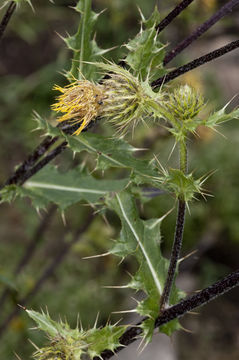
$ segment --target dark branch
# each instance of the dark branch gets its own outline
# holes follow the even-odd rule
[[[196,308],[204,305],[234,288],[239,285],[239,270],[235,271],[237,272],[232,273],[223,279],[204,289],[192,296],[191,296],[175,305],[168,308],[164,310],[160,316],[156,319],[155,324],[155,329],[169,322],[174,319],[179,318]],[[105,350],[101,355],[101,359],[106,360],[111,358],[114,354],[119,352],[132,343],[137,340],[138,336],[142,334],[142,328],[138,326],[146,319],[143,320],[131,327],[121,336],[120,341],[122,345],[116,349],[114,353],[109,350]],[[94,360],[99,360],[99,357],[95,357]]]
[[[12,16],[16,8],[16,4],[13,0],[9,5],[5,14],[0,24],[0,41],[1,39]]]
[[[34,254],[37,247],[37,246],[41,240],[43,235],[47,228],[50,222],[53,215],[57,208],[56,205],[52,205],[49,210],[45,215],[37,228],[35,233],[28,246],[27,246],[25,251],[14,271],[14,275],[16,276],[20,274],[25,267],[29,262]],[[0,298],[0,311],[2,311],[6,300],[11,293],[11,290],[7,287],[3,292]]]
[[[157,32],[159,33],[163,30],[186,8],[195,0],[183,0],[159,23],[156,27]]]
[[[164,65],[168,64],[169,62],[186,48],[193,42],[196,40],[204,33],[216,23],[223,17],[227,15],[235,6],[239,5],[239,0],[231,0],[223,6],[211,17],[205,22],[201,25],[189,36],[184,40],[177,45],[174,49],[167,53],[164,59]]]
[[[179,199],[178,202],[178,209],[176,226],[174,238],[174,242],[172,248],[169,267],[165,284],[162,295],[160,299],[160,311],[165,309],[164,308],[168,305],[170,297],[170,294],[174,280],[178,261],[180,254],[182,244],[185,219],[185,212],[186,206],[185,201],[183,201]]]
[[[166,75],[152,82],[151,85],[154,88],[156,88],[192,70],[204,64],[222,56],[227,53],[230,52],[239,47],[239,40],[236,40],[226,45],[198,58],[182,66],[181,66],[170,72]]]
[[[65,149],[67,145],[66,140],[59,145],[41,160],[37,164],[37,162],[56,142],[60,138],[56,137],[47,136],[42,142],[28,157],[7,180],[1,187],[0,185],[0,190],[6,186],[13,184],[22,185],[26,180],[32,176],[52,160]],[[67,124],[65,125],[60,124],[56,127],[62,128],[60,129],[66,134],[73,134],[78,128],[80,124],[72,125]],[[87,126],[83,131],[87,131],[90,127],[94,125],[97,119]]]
[[[53,259],[51,263],[47,266],[31,291],[23,298],[18,301],[21,306],[26,305],[36,294],[40,290],[42,286],[54,273],[63,261],[70,250],[75,243],[80,240],[80,235],[84,233],[88,229],[92,222],[94,218],[93,214],[91,213],[85,221],[83,226],[79,230],[75,232],[73,239],[69,242],[65,242],[60,250]],[[21,310],[21,309],[17,304],[15,308],[0,326],[0,337],[2,336],[8,327],[11,321]]]

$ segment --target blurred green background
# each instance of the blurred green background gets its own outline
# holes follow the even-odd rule
[[[4,182],[14,169],[41,140],[41,132],[32,132],[36,126],[33,120],[33,110],[47,118],[52,118],[50,106],[54,99],[52,88],[55,83],[62,85],[67,83],[62,73],[70,68],[71,54],[60,37],[76,32],[79,16],[73,9],[74,1],[55,0],[55,5],[49,1],[40,0],[33,3],[35,13],[27,4],[22,4],[14,14],[0,45],[0,120],[1,124],[0,181]],[[182,263],[179,284],[188,293],[208,285],[238,267],[239,237],[239,132],[238,121],[234,120],[218,129],[225,137],[203,128],[198,129],[199,137],[190,139],[190,168],[199,176],[216,169],[205,185],[212,197],[192,203],[186,222],[183,255],[198,251]],[[66,226],[62,220],[61,214],[53,208],[47,213],[38,214],[27,200],[17,200],[11,204],[0,204],[0,295],[7,288],[9,293],[4,305],[0,307],[0,357],[6,360],[15,358],[14,351],[23,359],[29,358],[33,350],[29,338],[39,346],[45,339],[37,332],[29,329],[34,325],[22,310],[8,322],[8,326],[4,325],[5,320],[34,286],[64,244],[70,242],[75,232],[86,220],[89,209],[85,204],[79,204],[70,208],[65,214]],[[106,213],[107,221],[97,215],[88,230],[79,239],[61,263],[57,264],[53,275],[47,276],[42,285],[28,300],[26,306],[35,310],[46,307],[55,320],[60,315],[75,325],[78,312],[85,327],[92,326],[98,311],[100,312],[99,323],[104,323],[112,311],[123,310],[133,306],[129,301],[129,296],[135,296],[131,291],[104,289],[103,285],[119,285],[127,282],[129,272],[134,272],[135,264],[129,259],[117,267],[118,259],[106,257],[82,261],[82,257],[107,252],[112,239],[117,237],[120,226],[119,221],[113,213]],[[239,354],[238,327],[239,321],[236,304],[239,294],[237,289],[205,308],[197,318],[188,316],[182,322],[186,328],[194,330],[194,334],[178,333],[174,339],[174,356],[167,359],[238,359]],[[118,0],[93,0],[94,10],[98,12],[106,9],[98,21],[96,32],[96,40],[102,48],[117,46],[107,57],[117,62],[124,56],[124,43],[138,32],[140,18],[137,5],[147,17],[157,3],[163,17],[177,2],[173,0],[168,1]],[[239,59],[237,50],[210,64],[206,65],[183,76],[177,82],[190,84],[201,90],[208,102],[208,112],[223,106],[238,92],[239,74],[238,69]],[[221,21],[171,63],[170,67],[178,66],[235,39],[238,34],[238,8]],[[218,9],[226,1],[208,0],[196,0],[160,36],[170,49],[186,36]],[[177,157],[175,153],[168,159],[173,143],[168,133],[161,127],[151,123],[150,128],[140,127],[129,141],[135,145],[149,149],[147,156],[151,152],[157,155],[164,166],[177,166]],[[166,195],[155,196],[140,208],[142,218],[160,217],[173,206],[175,200]],[[67,150],[55,161],[64,171],[86,160],[89,167],[94,167],[94,159],[83,153],[72,159],[72,152]],[[165,256],[169,254],[173,238],[175,215],[174,211],[164,222],[162,228],[163,241],[162,246]],[[15,269],[27,246],[37,240],[37,249],[29,264],[18,274]],[[91,130],[110,135],[113,131],[103,123]],[[238,97],[228,107],[229,111],[238,104]],[[134,353],[125,357],[136,358]],[[5,7],[0,13],[1,18],[5,12]],[[112,321],[116,320],[117,316],[111,315]],[[110,170],[105,176],[111,176]]]

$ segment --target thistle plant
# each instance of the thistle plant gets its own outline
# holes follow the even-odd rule
[[[195,308],[202,305],[238,285],[239,281],[238,271],[194,295],[189,297],[175,285],[183,237],[185,218],[195,198],[206,197],[205,183],[209,174],[201,174],[197,178],[188,163],[189,140],[197,135],[198,126],[202,125],[214,130],[223,122],[239,117],[238,108],[227,114],[227,106],[208,115],[206,101],[200,92],[189,85],[165,84],[185,72],[209,60],[225,53],[239,46],[238,41],[192,62],[170,72],[164,66],[185,47],[185,42],[173,52],[166,53],[166,45],[160,41],[160,32],[182,11],[192,2],[184,0],[160,23],[160,15],[156,7],[148,20],[141,13],[141,28],[138,34],[124,46],[126,53],[124,60],[117,64],[102,57],[109,49],[100,49],[92,35],[94,26],[99,16],[91,10],[91,0],[79,0],[74,8],[81,16],[77,33],[64,39],[73,56],[72,66],[66,73],[69,84],[64,87],[55,84],[53,90],[59,92],[52,107],[57,126],[36,113],[37,129],[43,131],[45,137],[43,141],[1,188],[1,200],[10,202],[16,197],[30,197],[33,206],[39,211],[52,203],[64,213],[68,207],[82,201],[98,209],[100,215],[108,211],[114,212],[120,220],[121,232],[106,255],[117,256],[122,261],[128,256],[134,257],[138,265],[136,273],[131,275],[129,283],[121,287],[143,292],[144,296],[130,312],[136,312],[141,318],[137,324],[124,325],[108,323],[101,328],[95,324],[90,330],[78,325],[73,330],[66,321],[54,321],[47,312],[40,312],[24,308],[29,316],[35,321],[37,328],[47,335],[48,343],[40,348],[35,343],[36,351],[32,357],[38,360],[63,359],[67,360],[94,359],[108,359],[139,337],[145,346],[151,341],[155,328],[169,336],[181,328],[178,318]],[[128,143],[123,137],[131,139],[139,124],[164,127],[173,138],[180,165],[176,168],[164,168],[155,156],[142,160],[134,156],[139,149]],[[174,239],[170,259],[164,258],[161,249],[161,225],[168,213],[161,217],[142,220],[135,198],[141,203],[145,202],[144,191],[145,186],[164,192],[174,198],[177,211]],[[109,179],[103,176],[95,176],[94,172],[80,165],[64,173],[48,163],[68,147],[75,154],[85,151],[93,157],[96,163],[94,170],[124,169],[124,177]],[[86,224],[65,247],[28,294],[18,302],[24,307],[41,285],[43,281],[75,243],[88,224]],[[113,125],[112,136],[108,137],[86,131],[97,122]],[[195,40],[203,29],[211,26],[238,3],[231,1],[221,12],[194,35]],[[0,327],[0,334],[4,331],[16,313],[17,308]],[[87,222],[91,223],[96,215],[91,214]],[[8,295],[0,297],[1,305]],[[23,259],[26,264],[29,256]],[[188,43],[193,41],[191,36]]]

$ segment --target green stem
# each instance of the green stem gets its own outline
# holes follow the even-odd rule
[[[177,265],[180,254],[182,244],[185,219],[185,215],[186,205],[184,199],[178,198],[178,207],[176,225],[174,239],[168,271],[167,278],[164,287],[162,295],[160,301],[160,313],[169,305],[170,296],[177,268]],[[180,142],[180,170],[186,173],[187,171],[187,146],[184,140]]]

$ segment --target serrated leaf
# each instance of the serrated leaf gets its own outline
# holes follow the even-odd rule
[[[66,136],[66,138],[72,151],[77,152],[85,150],[90,153],[95,155],[97,159],[97,169],[105,170],[110,167],[127,168],[132,171],[132,181],[137,181],[137,183],[146,183],[148,182],[157,186],[162,186],[158,170],[147,160],[140,160],[134,157],[134,153],[138,150],[122,139],[112,138],[107,138],[98,134],[84,133],[77,137]]]
[[[27,314],[35,321],[39,329],[43,331],[48,335],[52,337],[54,337],[58,335],[59,333],[59,327],[57,323],[51,319],[49,315],[43,312],[41,313],[31,310],[26,310]]]
[[[151,341],[154,329],[154,323],[159,313],[159,303],[167,273],[168,261],[162,257],[160,246],[160,231],[161,219],[153,219],[146,221],[141,220],[131,194],[127,191],[122,191],[113,198],[107,200],[109,206],[117,213],[120,218],[122,227],[120,238],[110,252],[125,259],[126,255],[134,255],[139,263],[139,268],[135,276],[133,276],[128,286],[137,290],[143,290],[147,296],[144,300],[138,303],[136,310],[140,315],[149,317],[142,325],[145,342]],[[179,291],[174,287],[174,297],[173,301],[177,301],[180,296]]]
[[[73,51],[72,67],[68,74],[69,81],[70,80],[87,78],[89,80],[96,80],[99,76],[95,70],[91,65],[85,62],[90,62],[97,61],[102,55],[111,50],[112,49],[100,49],[92,37],[93,30],[98,17],[100,15],[91,10],[91,0],[80,0],[77,4],[74,9],[82,15],[80,20],[78,29],[76,34],[68,37],[64,39],[69,49]]]
[[[217,111],[210,115],[207,119],[203,120],[203,125],[204,125],[210,128],[215,128],[216,126],[233,119],[239,119],[239,108],[234,109],[232,112],[228,113],[226,113],[226,109],[228,105],[227,103],[223,108],[218,111]]]
[[[163,65],[162,66],[165,53],[164,48],[165,46],[158,40],[157,32],[155,28],[158,22],[159,18],[159,13],[156,7],[154,11],[148,20],[143,19],[142,23],[143,23],[145,27],[144,31],[141,27],[141,31],[137,34],[135,38],[131,40],[125,45],[129,52],[125,60],[132,70],[135,75],[139,75],[144,81],[149,75],[152,79],[155,76],[161,76],[164,74]]]
[[[89,175],[82,174],[81,168],[77,168],[64,173],[59,172],[56,167],[50,165],[45,167],[35,175],[21,187],[15,186],[6,187],[2,193],[3,200],[8,201],[12,200],[13,194],[30,197],[35,207],[40,208],[45,207],[50,202],[57,204],[62,210],[79,201],[84,200],[90,203],[95,203],[102,197],[103,197],[109,192],[122,190],[128,183],[129,179],[117,180],[98,180]]]
[[[119,346],[120,346],[119,339],[128,326],[105,325],[107,326],[100,328],[95,327],[86,331],[82,329],[71,329],[67,323],[53,321],[48,314],[43,312],[41,313],[31,310],[26,310],[28,314],[36,323],[39,329],[45,332],[48,336],[50,341],[49,345],[37,351],[34,355],[35,359],[61,358],[75,360],[79,360],[87,354],[91,359],[101,355],[102,351],[107,349],[112,351]]]
[[[109,350],[114,351],[119,345],[120,347],[119,339],[121,336],[125,331],[127,327],[128,326],[122,326],[106,325],[105,327],[98,329],[93,329],[89,330],[89,334],[87,337],[87,341],[89,345],[88,349],[88,353],[91,359],[95,357],[100,356],[103,351],[105,350]]]

